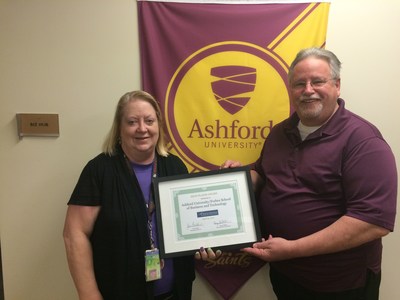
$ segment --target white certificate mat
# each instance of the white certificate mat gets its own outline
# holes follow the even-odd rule
[[[250,245],[261,238],[254,197],[249,170],[247,167],[236,168],[157,178],[153,180],[155,194],[156,210],[160,253],[162,257],[170,257],[194,254],[201,247],[219,249],[238,249]]]

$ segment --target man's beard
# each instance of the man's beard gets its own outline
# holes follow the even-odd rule
[[[313,119],[319,116],[321,113],[323,109],[323,103],[322,105],[321,101],[316,101],[309,104],[304,104],[304,102],[300,102],[300,105],[298,106],[297,113],[301,119]]]

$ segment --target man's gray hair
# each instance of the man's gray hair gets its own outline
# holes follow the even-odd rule
[[[289,68],[288,76],[289,78],[289,82],[291,82],[293,74],[293,70],[296,65],[303,60],[309,57],[313,57],[324,60],[329,64],[331,72],[332,79],[340,79],[341,63],[337,57],[334,53],[328,50],[320,48],[314,47],[312,48],[307,48],[300,51],[296,56]]]

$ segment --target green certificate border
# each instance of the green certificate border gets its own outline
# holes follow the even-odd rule
[[[176,217],[176,222],[177,234],[178,240],[194,239],[197,238],[215,236],[221,236],[227,234],[232,234],[236,233],[243,232],[242,216],[238,193],[237,183],[236,181],[233,181],[214,186],[204,186],[190,187],[186,189],[182,190],[183,189],[172,190]],[[231,189],[233,196],[233,200],[235,208],[236,218],[238,225],[236,228],[216,230],[199,233],[189,234],[184,234],[181,225],[181,217],[179,208],[180,206],[179,200],[179,196],[190,194],[198,194],[213,191],[220,190],[224,190],[227,189]]]

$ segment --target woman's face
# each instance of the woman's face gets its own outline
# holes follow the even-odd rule
[[[156,145],[159,138],[159,125],[155,110],[151,104],[146,101],[139,99],[134,99],[129,102],[125,106],[120,126],[120,135],[122,148],[130,160],[140,163],[147,163],[152,161],[154,157]]]

